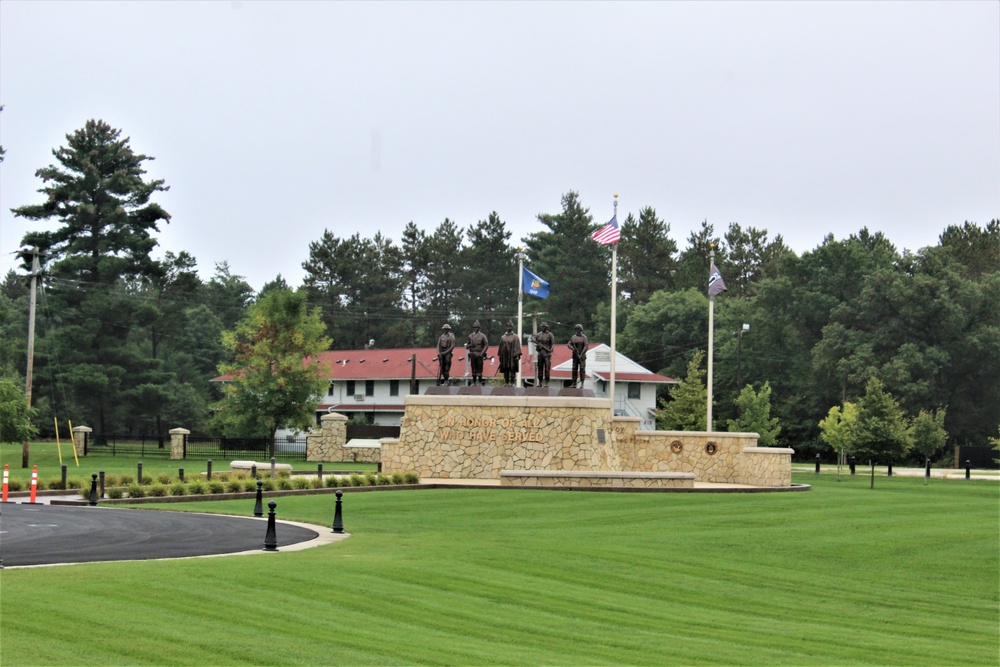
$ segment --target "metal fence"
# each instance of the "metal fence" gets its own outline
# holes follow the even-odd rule
[[[184,442],[183,457],[201,459],[213,458],[267,460],[271,457],[287,460],[306,460],[306,438],[230,438],[187,435]],[[171,445],[169,436],[143,436],[88,434],[85,443],[85,453],[104,453],[113,456],[135,456],[141,458],[171,458]]]

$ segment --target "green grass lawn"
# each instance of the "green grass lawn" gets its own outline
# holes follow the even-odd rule
[[[843,478],[797,474],[794,480],[815,485],[809,492],[770,494],[633,494],[474,490],[344,494],[344,518],[349,540],[305,551],[234,557],[6,570],[0,573],[0,663],[6,665],[442,664],[447,665],[739,664],[762,665],[998,665],[1000,650],[1000,487],[996,482],[881,477],[870,491],[868,477]],[[334,504],[332,496],[277,498],[277,517],[331,526]],[[209,511],[249,514],[253,508],[245,501],[212,502]],[[180,506],[205,512],[206,503]]]
[[[30,445],[29,468],[22,468],[22,448],[20,444],[0,443],[0,465],[8,465],[11,478],[17,478],[26,482],[30,481],[32,466],[37,465],[40,480],[62,479],[58,448],[56,442],[37,442]],[[93,473],[103,470],[108,474],[123,474],[136,475],[139,457],[126,455],[92,454],[79,458],[79,466],[74,458],[72,446],[67,440],[61,443],[62,463],[67,465],[67,476],[82,478],[89,484]],[[184,467],[186,477],[197,475],[206,470],[207,459],[172,460],[164,456],[142,458],[144,475],[154,476],[160,473],[177,474],[179,468]],[[371,463],[335,462],[323,462],[324,470],[376,470],[376,465]],[[300,460],[287,460],[279,458],[276,462],[292,464],[295,469],[307,470],[316,468],[317,463]],[[230,459],[213,459],[213,472],[229,471]]]

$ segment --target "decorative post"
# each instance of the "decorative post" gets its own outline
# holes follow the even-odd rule
[[[263,481],[257,480],[256,500],[255,505],[253,512],[253,517],[262,517],[264,513],[263,512],[262,493]]]
[[[97,506],[98,502],[97,487],[98,473],[92,473],[92,481],[91,490],[89,498],[89,506]]]
[[[342,497],[343,493],[339,488],[336,492],[335,511],[335,515],[331,532],[340,534],[344,533],[344,529],[342,513]]]
[[[268,504],[269,509],[268,516],[267,528],[265,537],[263,550],[268,551],[277,551],[278,542],[276,536],[275,510],[276,506],[276,502],[272,500]]]
[[[87,438],[92,431],[91,427],[83,426],[72,427],[74,449],[77,457],[86,455],[86,442]]]

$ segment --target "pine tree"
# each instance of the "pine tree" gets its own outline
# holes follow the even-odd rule
[[[599,303],[610,301],[610,250],[589,238],[598,227],[587,209],[583,207],[576,192],[571,191],[562,196],[562,211],[558,214],[539,214],[538,219],[549,230],[536,232],[525,238],[529,266],[534,273],[550,283],[550,290],[546,305],[549,320],[557,340],[565,341],[569,339],[576,324],[582,324],[586,332],[591,330]]]
[[[698,350],[688,365],[686,377],[670,390],[671,401],[660,400],[660,407],[656,421],[658,430],[706,431],[708,394],[705,379],[706,371],[700,367],[705,356],[703,350]]]
[[[149,356],[137,347],[134,332],[141,328],[137,319],[136,285],[161,278],[166,268],[149,255],[158,243],[153,236],[160,222],[168,222],[171,216],[151,199],[155,193],[167,190],[163,180],[146,180],[143,165],[151,157],[135,153],[120,132],[102,121],[90,120],[79,130],[67,136],[67,145],[52,152],[58,162],[35,172],[43,181],[44,202],[12,209],[16,216],[38,221],[54,219],[60,224],[55,230],[28,232],[21,243],[39,249],[47,258],[47,295],[50,299],[50,311],[58,317],[39,342],[37,356],[42,363],[59,354],[60,378],[52,377],[53,364],[39,364],[38,383],[59,382],[59,388],[38,393],[68,397],[62,412],[103,432],[123,425],[125,416],[137,407],[122,400],[123,394],[146,382],[152,368]]]
[[[758,445],[764,447],[770,447],[775,445],[777,441],[777,436],[781,429],[778,418],[770,416],[771,410],[771,387],[766,381],[759,392],[755,392],[751,385],[745,385],[735,402],[740,411],[737,419],[728,421],[728,429],[732,432],[755,432],[759,434]]]

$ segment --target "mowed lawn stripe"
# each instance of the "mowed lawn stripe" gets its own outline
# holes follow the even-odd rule
[[[1000,646],[998,599],[1000,484],[879,478],[871,491],[866,478],[797,477],[816,486],[808,493],[719,495],[601,494],[454,490],[344,495],[345,523],[351,539],[316,549],[248,557],[77,566],[3,572],[3,664],[77,664],[85,650],[89,664],[203,664],[208,654],[213,664],[743,664],[995,664]],[[278,518],[330,525],[334,501],[329,496],[278,497]],[[211,503],[211,510],[250,513],[246,501]],[[30,602],[32,615],[10,611]]]

